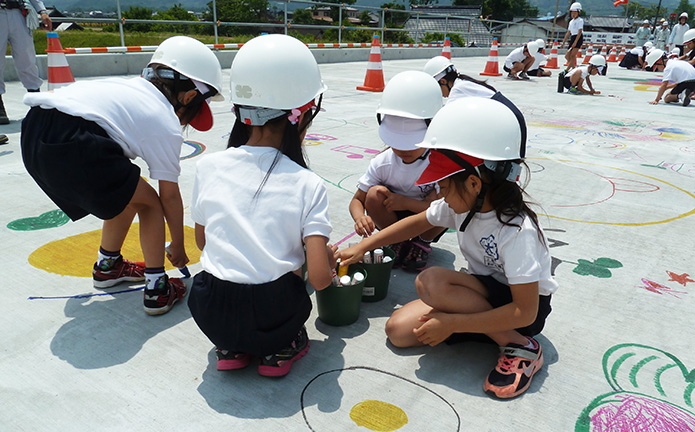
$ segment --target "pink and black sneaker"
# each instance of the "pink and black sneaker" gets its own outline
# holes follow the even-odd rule
[[[93,269],[93,283],[95,288],[101,289],[108,288],[123,282],[137,282],[145,280],[145,268],[144,263],[137,263],[126,260],[120,255],[117,260],[109,267],[105,265],[99,266],[95,263]]]
[[[420,238],[416,238],[410,241],[411,245],[409,252],[402,262],[402,268],[407,271],[414,272],[420,272],[426,268],[429,255],[432,251],[432,249],[429,242],[422,241]]]
[[[543,365],[543,356],[541,346],[535,339],[528,337],[528,340],[534,345],[533,349],[516,344],[510,344],[499,349],[501,351],[497,366],[491,371],[487,378],[483,389],[488,393],[499,398],[513,398],[525,392],[528,388],[535,373],[539,371]]]
[[[251,357],[249,354],[229,351],[225,350],[216,349],[217,363],[217,370],[220,371],[233,370],[245,368],[250,362]]]
[[[261,375],[271,377],[278,377],[286,375],[290,372],[291,367],[293,363],[305,355],[309,349],[309,339],[305,326],[299,332],[296,339],[290,345],[279,352],[265,357],[261,357],[258,372]]]

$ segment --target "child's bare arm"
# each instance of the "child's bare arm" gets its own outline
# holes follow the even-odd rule
[[[206,243],[205,234],[205,226],[200,225],[196,223],[195,226],[195,238],[198,249],[202,251],[204,248]]]
[[[354,228],[357,234],[365,237],[371,235],[376,227],[371,217],[365,214],[365,209],[364,205],[367,193],[358,188],[349,205],[349,211],[355,223],[355,227]]]
[[[322,236],[315,235],[304,238],[304,242],[306,247],[307,264],[308,282],[317,290],[322,290],[330,285],[332,280],[332,269],[336,267],[335,253],[337,247],[327,244],[328,239]]]
[[[178,184],[173,182],[161,180],[159,182],[159,194],[166,221],[169,228],[171,239],[169,259],[172,265],[180,268],[185,266],[189,261],[185,251],[183,225],[183,205]]]

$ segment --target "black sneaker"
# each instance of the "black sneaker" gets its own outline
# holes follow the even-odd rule
[[[7,144],[9,142],[9,138],[5,135],[4,134],[0,134],[0,145]]]
[[[519,78],[521,78],[523,80],[530,80],[530,78],[525,71],[524,71],[519,74]]]
[[[427,267],[427,263],[428,257],[432,250],[430,244],[430,243],[422,241],[419,237],[415,239],[411,240],[411,247],[409,252],[402,264],[403,269],[412,272],[419,272],[423,270]]]
[[[2,96],[0,94],[0,125],[3,125],[11,123],[10,122],[5,109],[4,104],[2,100]]]
[[[274,377],[284,376],[288,374],[293,363],[305,355],[308,351],[310,345],[308,335],[304,325],[300,330],[296,339],[290,345],[279,352],[268,356],[261,357],[258,369],[258,373],[263,376]]]
[[[534,339],[529,337],[528,340],[534,344],[534,348],[529,348],[516,344],[510,344],[500,348],[501,353],[499,357],[497,366],[491,371],[487,378],[483,389],[488,393],[499,398],[512,398],[521,394],[527,390],[531,382],[533,375],[541,369],[543,365],[543,356],[540,344]]]
[[[690,89],[686,89],[685,92],[684,98],[682,104],[685,107],[689,106],[691,99],[691,95],[693,91]]]

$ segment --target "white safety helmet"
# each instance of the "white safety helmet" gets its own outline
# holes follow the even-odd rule
[[[589,63],[591,65],[601,68],[605,66],[606,64],[606,58],[603,56],[599,54],[595,54],[590,58]]]
[[[216,95],[211,98],[216,101],[223,101],[224,97],[221,92],[222,88],[222,73],[220,64],[214,53],[200,41],[187,36],[173,36],[162,42],[155,51],[148,65],[160,64],[178,72],[184,76],[203,83],[217,91]]]
[[[418,146],[426,148],[451,150],[485,160],[496,161],[517,160],[525,152],[522,148],[522,133],[519,121],[515,115],[505,104],[489,98],[475,97],[467,97],[453,100],[445,105],[432,120],[423,140]]]
[[[680,50],[678,47],[674,47],[668,56],[669,59],[671,59],[680,57]]]
[[[322,79],[318,65],[312,53],[305,44],[290,36],[279,34],[269,34],[253,38],[241,47],[232,62],[230,86],[232,103],[235,105],[276,110],[291,110],[302,107],[311,102],[324,93],[327,88]]]
[[[528,42],[526,45],[526,47],[531,55],[533,56],[534,55],[538,52],[540,47],[539,46],[537,42],[531,41],[533,42]]]
[[[580,3],[579,2],[575,2],[571,4],[570,8],[570,12],[575,11],[577,11],[578,12],[582,10],[582,7]]]
[[[648,50],[654,47],[654,43],[652,41],[648,41],[644,43],[644,47],[648,49]]]
[[[423,69],[424,72],[438,80],[444,77],[448,71],[456,71],[455,67],[451,60],[446,57],[442,56],[436,56],[429,60],[426,64]]]
[[[688,19],[689,17],[688,13],[686,12],[682,12],[679,17],[679,19],[680,21],[680,18],[684,18]]]
[[[694,40],[695,40],[695,29],[688,29],[684,34],[683,39],[683,43],[685,44]]]
[[[540,38],[535,41],[535,43],[539,46],[539,50],[545,49],[546,45],[545,40]]]
[[[669,24],[668,22],[663,19],[662,20],[662,25],[663,27],[667,27]]]
[[[442,94],[439,86],[428,73],[420,71],[405,71],[397,74],[388,82],[383,91],[380,103],[376,111],[378,116],[389,115],[415,119],[431,119],[442,108],[443,102]]]
[[[649,20],[645,19],[643,22],[643,26],[645,24],[649,24],[650,23]]]
[[[645,61],[648,67],[653,67],[656,62],[664,56],[664,51],[660,49],[654,49],[646,56]]]

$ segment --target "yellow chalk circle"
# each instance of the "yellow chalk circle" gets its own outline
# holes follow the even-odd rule
[[[366,400],[354,405],[350,412],[350,417],[357,425],[373,431],[393,431],[399,429],[408,423],[408,418],[405,412],[397,406],[389,403],[377,400]]]
[[[28,258],[29,263],[36,268],[64,276],[91,277],[93,265],[96,260],[101,238],[101,230],[94,230],[47,243],[34,251]],[[125,259],[138,262],[144,261],[139,240],[139,223],[133,223],[123,245],[121,252]],[[187,255],[190,260],[189,265],[199,262],[200,258],[200,253],[195,244],[194,229],[184,225],[184,242]],[[166,270],[175,268],[165,259]],[[167,229],[167,241],[170,241],[168,227]]]

